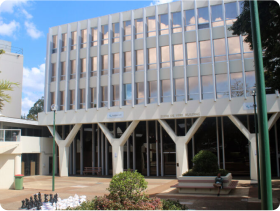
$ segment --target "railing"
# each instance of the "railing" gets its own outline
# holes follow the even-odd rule
[[[21,48],[15,47],[8,45],[0,44],[0,49],[2,49],[6,52],[9,52],[17,54],[22,54],[23,56],[23,49]]]
[[[0,129],[0,142],[19,142],[20,140],[21,134],[21,130],[19,129]]]

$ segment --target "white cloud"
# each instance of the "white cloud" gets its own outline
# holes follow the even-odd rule
[[[45,68],[45,64],[42,64],[38,67],[34,67],[30,69],[25,67],[23,69],[23,87],[22,91],[23,95],[22,104],[22,115],[27,115],[29,111],[29,109],[33,106],[35,102],[43,96],[44,96],[44,88]]]
[[[0,35],[5,36],[13,36],[15,31],[20,27],[20,24],[14,20],[7,24],[0,20]]]
[[[22,13],[24,14],[27,19],[31,19],[34,17],[24,9],[22,9]]]
[[[28,35],[34,39],[38,39],[39,37],[43,36],[43,32],[39,31],[34,24],[34,23],[26,21],[25,20],[25,25],[27,32]]]
[[[26,4],[27,0],[5,0],[7,1],[0,0],[1,4],[0,2],[0,13],[6,12],[9,13],[13,13],[14,11],[14,7],[24,5],[22,4]]]
[[[153,0],[150,4],[150,6],[161,4],[165,4],[166,3],[172,2],[174,0]]]

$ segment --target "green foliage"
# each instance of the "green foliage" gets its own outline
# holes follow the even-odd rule
[[[223,169],[219,169],[219,171],[215,172],[194,172],[191,168],[190,170],[186,172],[183,174],[181,175],[184,176],[217,176],[218,172],[219,174],[220,172],[221,176],[225,176],[229,173],[228,171]]]
[[[133,200],[143,199],[144,195],[143,193],[147,187],[147,183],[144,178],[144,176],[136,171],[134,172],[128,171],[127,171],[114,175],[107,190],[111,193],[108,195],[112,198],[116,198],[117,196],[122,201],[126,199]]]
[[[14,90],[14,86],[19,86],[19,83],[16,83],[4,80],[0,80],[0,112],[3,108],[4,104],[4,102],[9,102],[7,103],[11,102],[11,96],[8,94],[6,94],[6,91],[12,91]]]
[[[217,162],[218,162],[217,159],[216,155],[215,155],[211,152],[207,150],[202,150],[197,154],[195,155],[192,161],[194,164],[193,171],[196,172],[206,172],[204,173],[216,172],[219,170]]]
[[[169,199],[165,200],[166,199],[161,199],[162,204],[163,206],[163,210],[185,210],[187,209],[185,205],[180,204],[179,200],[175,201]]]
[[[37,100],[33,106],[34,107],[31,107],[27,116],[27,119],[29,119],[37,121],[38,119],[38,113],[42,112],[44,108],[44,97],[41,97],[43,98]]]
[[[266,85],[268,87],[272,87],[272,89],[280,89],[280,53],[280,16],[280,8],[276,1],[258,1],[258,6],[259,18],[261,34],[261,41],[262,49],[265,50],[263,57],[263,62],[265,71]],[[250,44],[251,49],[253,49],[252,42],[251,20],[250,15],[249,1],[244,1],[243,5],[243,9],[242,13],[238,16],[237,20],[230,28],[233,32],[234,35],[245,35],[246,37],[245,42]]]
[[[6,52],[2,49],[0,49],[0,54],[4,54]]]

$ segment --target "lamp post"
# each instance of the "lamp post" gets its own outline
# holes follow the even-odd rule
[[[56,161],[55,156],[55,113],[57,109],[57,107],[54,103],[51,107],[51,109],[54,113],[53,124],[53,158],[52,173],[52,191],[56,190],[55,189],[55,159]]]
[[[258,198],[261,199],[260,180],[260,174],[259,157],[259,151],[258,134],[258,126],[257,121],[256,106],[257,108],[256,101],[256,91],[254,90],[252,90],[251,95],[253,96],[254,104],[254,119],[255,129],[256,139],[257,161],[257,165],[258,181]]]

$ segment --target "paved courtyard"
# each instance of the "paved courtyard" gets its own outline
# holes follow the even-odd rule
[[[257,185],[249,180],[240,179],[238,187],[229,194],[229,195],[217,197],[216,195],[186,194],[178,194],[175,188],[170,188],[170,186],[176,184],[177,180],[174,178],[145,177],[148,183],[147,193],[151,196],[156,196],[162,198],[167,198],[177,200],[186,205],[189,209],[204,210],[202,209],[217,210],[244,210],[249,209],[253,210],[260,209],[260,200],[257,199]],[[61,198],[66,198],[75,194],[82,195],[86,195],[88,200],[97,196],[101,196],[108,193],[106,189],[109,185],[111,178],[101,177],[55,177],[55,193],[58,193]],[[39,192],[48,194],[52,192],[52,176],[30,176],[24,178],[24,190],[0,190],[0,203],[3,209],[12,210],[18,209],[21,205],[21,200],[28,198],[32,195]],[[276,180],[273,180],[273,194],[274,210],[279,206],[280,194],[280,179]]]

